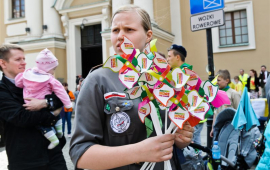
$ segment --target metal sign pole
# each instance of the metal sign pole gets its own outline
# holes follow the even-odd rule
[[[209,73],[208,71],[209,77],[209,81],[212,81],[213,80],[215,76],[214,75],[214,65],[213,52],[212,41],[212,37],[211,28],[207,28],[209,29],[206,29],[207,40],[207,44],[208,58],[208,67]]]
[[[208,60],[208,67],[209,73],[208,71],[209,77],[209,81],[212,81],[214,78],[214,65],[213,54],[212,41],[212,37],[211,28],[207,28],[209,29],[206,29],[207,42]],[[213,118],[212,116],[208,118],[207,119],[207,147],[210,148],[211,148],[212,142],[212,137],[211,139],[210,134],[212,127]]]

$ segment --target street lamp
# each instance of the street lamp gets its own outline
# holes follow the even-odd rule
[[[48,28],[47,25],[43,25],[42,27],[44,31],[47,31]]]
[[[84,22],[85,20],[87,22],[88,21],[85,17],[82,21],[82,23],[80,27],[82,28],[80,29],[84,29],[84,25],[85,27]]]
[[[30,33],[30,28],[28,27],[26,27],[25,30],[27,33]]]

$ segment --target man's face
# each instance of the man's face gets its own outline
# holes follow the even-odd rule
[[[168,64],[170,65],[172,69],[178,67],[178,65],[180,57],[175,56],[173,52],[173,50],[169,50],[171,51],[168,51],[168,55],[167,60]]]
[[[240,70],[240,74],[243,75],[244,73],[244,71],[242,70]]]
[[[224,88],[228,85],[229,81],[228,78],[226,81],[223,77],[219,76],[217,79],[217,83],[219,87],[219,89],[223,89]]]
[[[261,71],[263,72],[267,69],[265,67],[261,67]]]
[[[12,78],[12,79],[16,77],[16,75],[24,71],[25,69],[26,64],[25,59],[24,52],[20,50],[15,49],[11,49],[10,52],[8,61],[6,61],[2,59],[0,61],[1,66],[3,70],[3,71],[8,78]]]

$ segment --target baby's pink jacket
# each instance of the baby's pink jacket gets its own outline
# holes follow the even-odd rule
[[[45,99],[45,95],[52,94],[53,91],[56,95],[62,102],[66,108],[71,108],[72,106],[71,100],[70,99],[66,91],[60,82],[56,79],[50,74],[46,74],[49,76],[49,79],[43,82],[33,81],[27,80],[24,76],[23,74],[27,71],[29,71],[32,69],[29,69],[22,73],[19,73],[15,78],[15,85],[20,88],[23,88],[23,94],[24,98],[28,98]],[[25,100],[25,103],[27,103],[30,101]]]

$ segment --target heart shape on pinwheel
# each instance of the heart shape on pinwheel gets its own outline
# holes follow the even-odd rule
[[[187,68],[184,68],[185,71],[187,75],[190,75],[189,79],[187,83],[189,86],[196,86],[198,81],[199,77],[195,72]]]
[[[190,76],[183,73],[183,71],[179,68],[175,68],[174,70],[173,68],[172,74],[172,78],[175,84],[175,86],[174,84],[175,88],[180,88],[184,86],[187,82],[188,81]]]
[[[149,115],[151,112],[151,107],[149,103],[145,104],[144,106],[140,107],[138,111],[139,117],[142,123],[144,123],[145,117]]]
[[[140,72],[142,73],[150,69],[151,65],[152,65],[153,61],[149,59],[148,58],[145,54],[146,53],[140,53],[138,57],[137,56],[138,65],[140,68]]]
[[[155,64],[156,65],[160,68],[162,69],[167,67],[168,64],[165,58],[163,57],[158,53],[156,53],[155,58],[153,60]]]
[[[181,129],[183,128],[183,124],[189,119],[190,115],[188,111],[184,110],[179,107],[177,107],[177,109],[173,111],[170,111],[169,113],[169,117],[172,122],[179,128]]]
[[[114,72],[119,72],[119,71],[123,66],[124,65],[120,60],[116,58],[116,55],[109,57],[105,63],[103,67],[105,68],[109,68]]]
[[[175,94],[175,93],[174,89],[163,83],[161,83],[160,86],[159,86],[155,89],[154,89],[153,93],[156,99],[161,103],[166,106],[167,106],[168,102]]]
[[[189,111],[193,111],[202,103],[203,99],[201,96],[200,98],[200,96],[196,90],[193,90],[189,92],[187,96],[188,97],[188,101],[189,105],[190,105],[188,109]]]
[[[126,70],[124,73],[120,74],[119,73],[119,78],[122,83],[123,84],[129,89],[133,87],[134,85],[135,84],[136,84],[139,77],[138,73],[137,73],[133,70]]]
[[[189,112],[192,114],[192,115],[200,119],[200,120],[204,120],[205,118],[205,114],[209,111],[210,107],[208,103],[204,102],[203,102],[194,110]]]
[[[140,75],[142,76],[140,76],[138,81],[141,82],[145,82],[150,85],[152,86],[156,84],[158,80],[149,73],[147,72],[145,72]]]
[[[134,45],[133,44],[129,39],[124,36],[122,37],[124,37],[124,41],[121,43],[120,47],[123,52],[123,53],[127,54],[131,54],[132,53],[134,49]]]
[[[130,99],[135,99],[141,97],[142,89],[140,86],[136,86],[130,89],[125,90],[125,91],[129,96]]]
[[[206,80],[203,86],[203,88],[205,93],[208,97],[208,102],[212,102],[215,98],[217,94],[218,90],[218,86],[213,85],[210,81]]]

